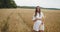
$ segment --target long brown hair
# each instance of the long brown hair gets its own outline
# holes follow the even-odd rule
[[[40,14],[41,11],[39,6],[37,6],[35,12],[35,18],[37,14],[38,11],[40,17],[41,12]],[[39,8],[39,12],[38,10]]]

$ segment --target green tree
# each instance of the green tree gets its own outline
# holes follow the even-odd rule
[[[13,0],[0,0],[0,8],[16,8],[17,6]]]

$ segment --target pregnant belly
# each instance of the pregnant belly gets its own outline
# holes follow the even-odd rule
[[[41,20],[37,20],[35,23],[35,24],[39,24],[37,23],[41,24],[43,22]]]

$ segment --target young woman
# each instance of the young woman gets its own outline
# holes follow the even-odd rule
[[[32,20],[34,21],[33,32],[44,32],[44,23],[43,19],[44,21],[44,16],[42,12],[41,11],[39,6],[37,6],[36,9],[34,16],[33,14],[33,19]]]

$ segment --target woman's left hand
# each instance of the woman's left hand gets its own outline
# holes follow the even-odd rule
[[[43,25],[44,23],[45,22],[40,23]]]

